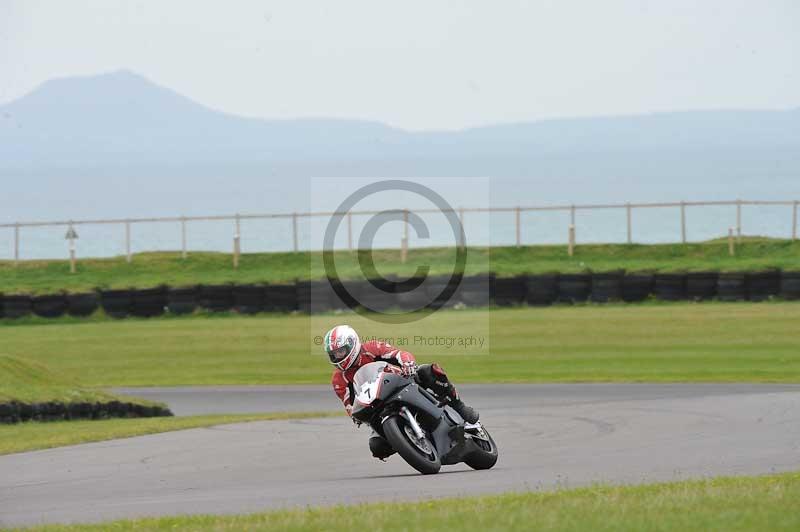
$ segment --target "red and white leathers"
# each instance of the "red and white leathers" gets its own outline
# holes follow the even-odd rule
[[[361,366],[376,361],[384,361],[400,367],[407,366],[415,366],[416,362],[414,356],[409,352],[400,350],[386,342],[374,340],[362,343],[358,359],[345,371],[335,369],[332,376],[332,383],[335,393],[343,403],[347,414],[351,415],[353,400],[351,396],[351,384],[356,373]]]

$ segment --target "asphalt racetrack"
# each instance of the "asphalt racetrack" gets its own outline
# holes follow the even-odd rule
[[[738,474],[757,474],[800,469],[800,385],[712,384],[551,384],[547,385],[474,385],[461,387],[466,400],[480,410],[483,421],[499,445],[500,457],[495,469],[479,472],[462,465],[444,467],[439,475],[422,477],[395,455],[386,464],[371,458],[367,448],[368,428],[358,429],[344,417],[334,418],[260,422],[195,429],[4,456],[0,456],[0,527],[55,522],[89,522],[116,518],[191,513],[245,513],[281,507],[404,500],[586,485],[594,482],[633,483]],[[266,386],[135,390],[139,396],[166,401],[178,415],[226,412],[333,410],[340,407],[328,386]]]

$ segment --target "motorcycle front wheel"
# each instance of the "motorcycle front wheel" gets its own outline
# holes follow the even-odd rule
[[[421,439],[417,438],[408,422],[400,416],[395,415],[387,419],[383,424],[383,428],[386,438],[391,445],[406,462],[422,474],[435,474],[440,470],[441,462],[437,451],[427,435]]]

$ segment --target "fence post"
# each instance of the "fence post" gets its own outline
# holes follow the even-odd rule
[[[459,211],[460,230],[459,247],[463,249],[466,245],[465,231],[464,224],[464,211],[463,207],[459,207]]]
[[[575,240],[575,225],[571,223],[568,230],[569,234],[568,254],[571,258],[574,254]]]
[[[576,207],[572,204],[570,211],[570,225],[575,226],[576,218]]]
[[[238,269],[239,264],[240,252],[240,215],[237,213],[235,216],[235,232],[233,242],[233,265],[234,269]]]
[[[685,213],[686,207],[684,201],[681,201],[680,209],[681,225],[681,233],[682,243],[686,244],[686,217]]]
[[[403,235],[401,238],[401,263],[406,263],[407,258],[408,246],[408,211],[406,208],[403,212]]]
[[[348,248],[351,252],[353,250],[352,235],[352,213],[348,211],[347,215],[347,219],[348,241]]]
[[[126,260],[129,265],[132,261],[131,248],[131,224],[130,220],[125,220],[125,232]]]
[[[728,234],[728,241],[729,255],[731,256],[735,256],[735,249],[734,232],[734,228],[730,226]]]
[[[516,247],[521,247],[521,233],[520,212],[520,208],[518,205],[515,210],[515,215],[516,237]]]
[[[793,211],[792,234],[792,241],[797,240],[798,215],[798,200],[795,200],[793,206]]]
[[[182,259],[187,259],[187,238],[186,217],[182,215],[181,220],[181,235],[182,251],[181,255]]]
[[[632,208],[629,202],[626,204],[627,218],[627,243],[632,245]]]
[[[737,237],[737,242],[741,243],[741,238],[742,234],[741,230],[742,220],[741,222],[742,212],[742,203],[741,199],[737,199],[737,211],[736,215],[737,223],[736,229]]]
[[[298,250],[298,241],[297,218],[297,214],[295,211],[292,215],[293,237],[293,249],[296,253]]]
[[[75,240],[77,236],[73,226],[72,222],[70,222],[68,227],[67,236],[69,243],[68,247],[69,247],[70,271],[71,275],[76,273],[76,249]]]
[[[17,266],[19,262],[19,242],[20,238],[19,227],[19,222],[16,222],[14,229],[14,265]]]

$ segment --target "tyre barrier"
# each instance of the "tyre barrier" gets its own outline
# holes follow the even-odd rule
[[[194,312],[198,305],[198,287],[194,286],[192,287],[168,288],[166,295],[166,306],[168,311],[172,314],[181,315],[190,314]]]
[[[637,274],[633,275],[625,275],[622,280],[621,289],[621,297],[624,302],[640,302],[645,300],[651,295],[654,281],[654,275],[648,274]]]
[[[131,291],[131,300],[130,315],[137,317],[153,317],[163,315],[166,309],[167,301],[167,292],[166,287],[156,287],[158,288],[134,290]]]
[[[781,283],[781,275],[779,271],[766,271],[762,272],[747,273],[746,278],[747,296],[750,301],[764,301],[776,296],[780,293]]]
[[[212,312],[224,312],[232,310],[234,306],[233,289],[233,285],[200,285],[198,289],[198,301],[200,306]]]
[[[15,423],[29,421],[52,421],[86,419],[90,420],[114,418],[159,417],[174,416],[169,408],[159,405],[146,405],[120,401],[100,402],[74,402],[66,403],[58,401],[54,401],[39,403],[25,403],[17,401],[0,403],[0,423]]]
[[[401,282],[396,286],[395,293],[395,303],[400,310],[411,311],[423,308],[430,303],[427,284],[431,282],[431,278],[427,278],[411,277]],[[443,279],[442,283],[447,281]]]
[[[301,312],[312,313],[324,312],[337,308],[341,308],[345,303],[334,292],[328,280],[320,281],[298,281],[295,286],[296,288],[296,295],[297,307]]]
[[[745,274],[741,273],[721,273],[718,278],[717,291],[717,296],[718,300],[727,302],[734,301],[744,301],[747,295],[746,280]]]
[[[298,303],[296,287],[293,283],[292,285],[267,285],[265,289],[265,297],[264,310],[278,312],[290,312],[298,309]]]
[[[255,314],[263,311],[265,299],[265,287],[262,285],[234,285],[233,290],[234,309],[238,312],[244,314]]]
[[[717,289],[719,274],[715,272],[693,272],[686,275],[686,292],[688,300],[701,301],[712,299],[717,296]]]
[[[30,315],[32,311],[32,301],[30,295],[5,295],[2,300],[2,313],[5,318],[16,319]]]
[[[532,275],[525,278],[526,297],[526,301],[528,305],[538,306],[549,305],[555,302],[558,298],[559,291],[558,282],[558,275],[554,274],[545,274],[541,275]]]
[[[414,278],[397,283],[390,279],[375,280],[376,288],[367,281],[298,281],[292,284],[268,285],[210,285],[174,288],[164,287],[134,290],[103,290],[91,293],[30,295],[22,294],[0,294],[0,318],[16,319],[33,314],[46,318],[56,318],[65,315],[84,317],[93,314],[99,306],[113,318],[160,316],[166,312],[177,315],[193,313],[198,306],[213,312],[236,311],[245,314],[300,311],[311,313],[325,312],[361,306],[380,311],[391,309],[412,310],[423,308],[442,294],[450,279],[449,275],[422,279]],[[590,300],[599,304],[612,301],[641,302],[652,296],[665,301],[717,299],[721,301],[762,301],[775,297],[800,301],[800,271],[783,272],[776,270],[748,273],[693,272],[686,274],[625,274],[621,272],[586,274],[543,274],[498,278],[491,274],[464,277],[453,294],[443,305],[450,307],[460,305],[471,306],[549,305],[556,302],[576,303]],[[346,290],[344,300],[333,287],[338,284]]]
[[[665,301],[679,301],[687,299],[686,280],[686,275],[680,274],[656,274],[654,278],[653,293],[657,299]]]
[[[98,294],[94,293],[75,293],[77,294],[66,294],[67,312],[70,316],[77,317],[85,317],[89,316],[95,312],[99,306]]]
[[[591,288],[592,278],[590,274],[563,274],[558,276],[557,282],[558,292],[558,301],[568,303],[577,303],[584,302],[588,299],[591,292]]]
[[[518,305],[522,303],[526,300],[526,277],[520,276],[514,277],[498,277],[494,278],[494,282],[490,284],[490,296],[496,306],[507,306]]]
[[[623,272],[610,272],[604,273],[591,274],[591,293],[590,297],[591,301],[598,303],[605,303],[611,301],[617,301],[622,299],[622,282]]]
[[[64,315],[67,310],[67,302],[66,297],[62,294],[50,295],[34,296],[31,298],[32,310],[35,315],[46,318],[57,318]]]
[[[800,300],[800,271],[796,271],[794,272],[782,272],[781,277],[780,290],[779,294],[783,299],[790,300]]]
[[[130,313],[132,301],[131,290],[109,290],[100,292],[100,304],[104,311],[113,318],[120,319],[127,317]]]
[[[395,280],[391,278],[380,278],[357,282],[347,285],[354,289],[355,296],[362,307],[380,312],[384,311],[397,306],[396,294],[394,292],[394,286]]]
[[[480,274],[475,276],[463,277],[453,297],[456,302],[471,307],[477,307],[486,306],[491,303],[491,286],[494,276],[490,274]]]

